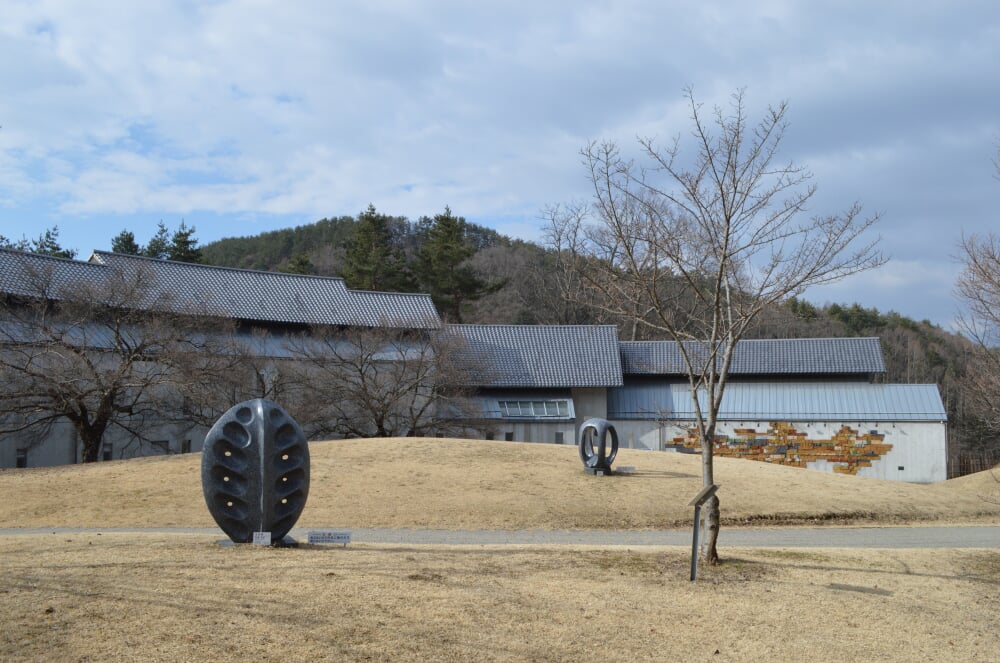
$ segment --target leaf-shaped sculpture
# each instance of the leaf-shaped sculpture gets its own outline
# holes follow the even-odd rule
[[[270,532],[272,541],[280,541],[292,528],[304,508],[309,489],[309,452],[304,433],[297,423],[276,403],[265,399],[256,399],[236,405],[219,418],[206,437],[202,456],[202,482],[204,496],[209,510],[218,525],[236,543],[252,542],[254,532]]]

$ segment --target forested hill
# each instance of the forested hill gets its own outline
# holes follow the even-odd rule
[[[353,217],[342,216],[292,228],[267,232],[254,236],[227,238],[202,246],[202,259],[204,263],[222,266],[271,271],[276,271],[287,266],[295,257],[306,256],[316,264],[320,255],[335,252],[336,247],[342,248],[349,238],[353,236],[356,222]]]
[[[514,240],[449,214],[410,222],[406,218],[381,215],[371,208],[357,218],[341,217],[250,237],[224,239],[202,247],[202,261],[217,265],[346,277],[349,286],[364,289],[430,291],[446,320],[487,324],[618,324],[624,338],[650,338],[632,321],[615,319],[602,312],[573,303],[574,278],[560,271],[553,252],[535,244]],[[965,380],[972,348],[967,340],[926,321],[916,321],[896,312],[882,312],[852,304],[815,304],[793,299],[767,312],[750,335],[759,338],[877,336],[881,340],[887,368],[886,382],[939,384],[949,416],[952,447],[978,453],[997,446],[991,435],[984,435],[973,396]],[[443,218],[458,223],[443,241],[437,224]],[[429,268],[434,259],[450,262],[443,271]],[[447,243],[459,241],[465,246],[459,251]],[[453,279],[467,279],[464,285],[452,283]]]
[[[308,264],[304,271],[319,275],[340,276],[347,246],[354,237],[359,220],[348,216],[340,216],[286,229],[271,231],[252,236],[225,238],[202,246],[202,262],[214,265],[270,271],[300,271],[300,266]],[[415,254],[434,219],[424,218],[412,223],[406,217],[380,216],[385,220],[390,230],[392,243],[408,254]],[[510,239],[489,228],[466,222],[465,233],[471,243],[478,248],[511,243]]]

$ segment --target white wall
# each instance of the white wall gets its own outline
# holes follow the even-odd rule
[[[947,476],[946,426],[944,422],[868,422],[848,421],[844,422],[788,422],[797,432],[804,433],[808,440],[830,440],[844,425],[862,434],[875,430],[883,437],[882,444],[891,445],[891,450],[872,461],[871,467],[857,467],[856,476],[920,483],[927,483],[945,480]],[[661,435],[668,446],[675,438],[685,436],[685,428],[667,424],[660,433],[656,422],[613,422],[621,436],[623,430],[639,430],[645,423],[646,431],[642,438],[648,445]],[[771,427],[771,422],[720,422],[716,434],[737,439],[736,429],[753,429],[761,434]],[[833,473],[835,465],[845,465],[824,460],[808,461],[806,468]],[[856,444],[865,445],[864,441],[860,440]]]

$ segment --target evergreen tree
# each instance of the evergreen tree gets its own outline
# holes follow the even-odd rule
[[[170,243],[169,232],[162,220],[158,224],[157,231],[141,253],[147,257],[158,259],[168,259]]]
[[[74,258],[77,252],[75,250],[62,248],[58,241],[58,226],[54,226],[46,230],[37,238],[29,241],[25,236],[15,242],[11,240],[0,234],[0,248],[4,248],[62,258]]]
[[[300,254],[287,260],[285,264],[277,270],[280,272],[287,273],[308,275],[314,272],[314,266],[306,254]]]
[[[15,241],[9,239],[2,235],[0,235],[0,248],[22,251],[30,251],[30,245],[27,239],[23,237],[19,240]]]
[[[54,225],[51,229],[47,229],[37,238],[29,241],[25,236],[15,242],[11,240],[0,234],[0,248],[3,248],[62,258],[74,258],[77,252],[75,250],[62,248],[58,241],[58,227]]]
[[[461,323],[463,306],[501,288],[503,283],[490,283],[481,277],[475,269],[466,262],[475,252],[475,248],[467,235],[467,225],[464,218],[454,216],[447,206],[444,213],[436,215],[429,223],[422,221],[422,225],[426,232],[426,238],[419,249],[416,270],[422,288],[429,292],[440,313],[448,322]]]
[[[201,263],[201,249],[197,247],[198,241],[194,236],[196,229],[194,226],[188,228],[183,220],[177,230],[173,233],[170,243],[167,248],[167,259],[180,262],[197,263]]]
[[[123,230],[111,240],[111,251],[118,254],[135,255],[142,255],[142,249],[136,241],[133,233],[127,230]]]
[[[413,289],[413,283],[407,268],[405,259],[394,238],[390,217],[377,212],[374,206],[370,204],[365,212],[359,214],[354,234],[347,244],[342,274],[348,286],[353,289],[384,291],[408,291]]]

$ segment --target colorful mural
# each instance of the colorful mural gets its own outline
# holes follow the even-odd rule
[[[855,475],[861,467],[870,467],[892,449],[893,445],[884,442],[886,436],[875,429],[862,434],[856,429],[843,425],[831,438],[821,439],[809,438],[806,433],[797,431],[792,424],[784,422],[773,422],[765,433],[751,428],[739,428],[734,430],[735,437],[719,436],[715,439],[714,452],[716,456],[741,458],[805,468],[809,462],[826,461],[832,465],[834,472]],[[665,448],[685,453],[700,453],[700,446],[696,432],[692,427],[687,435],[676,437]]]

